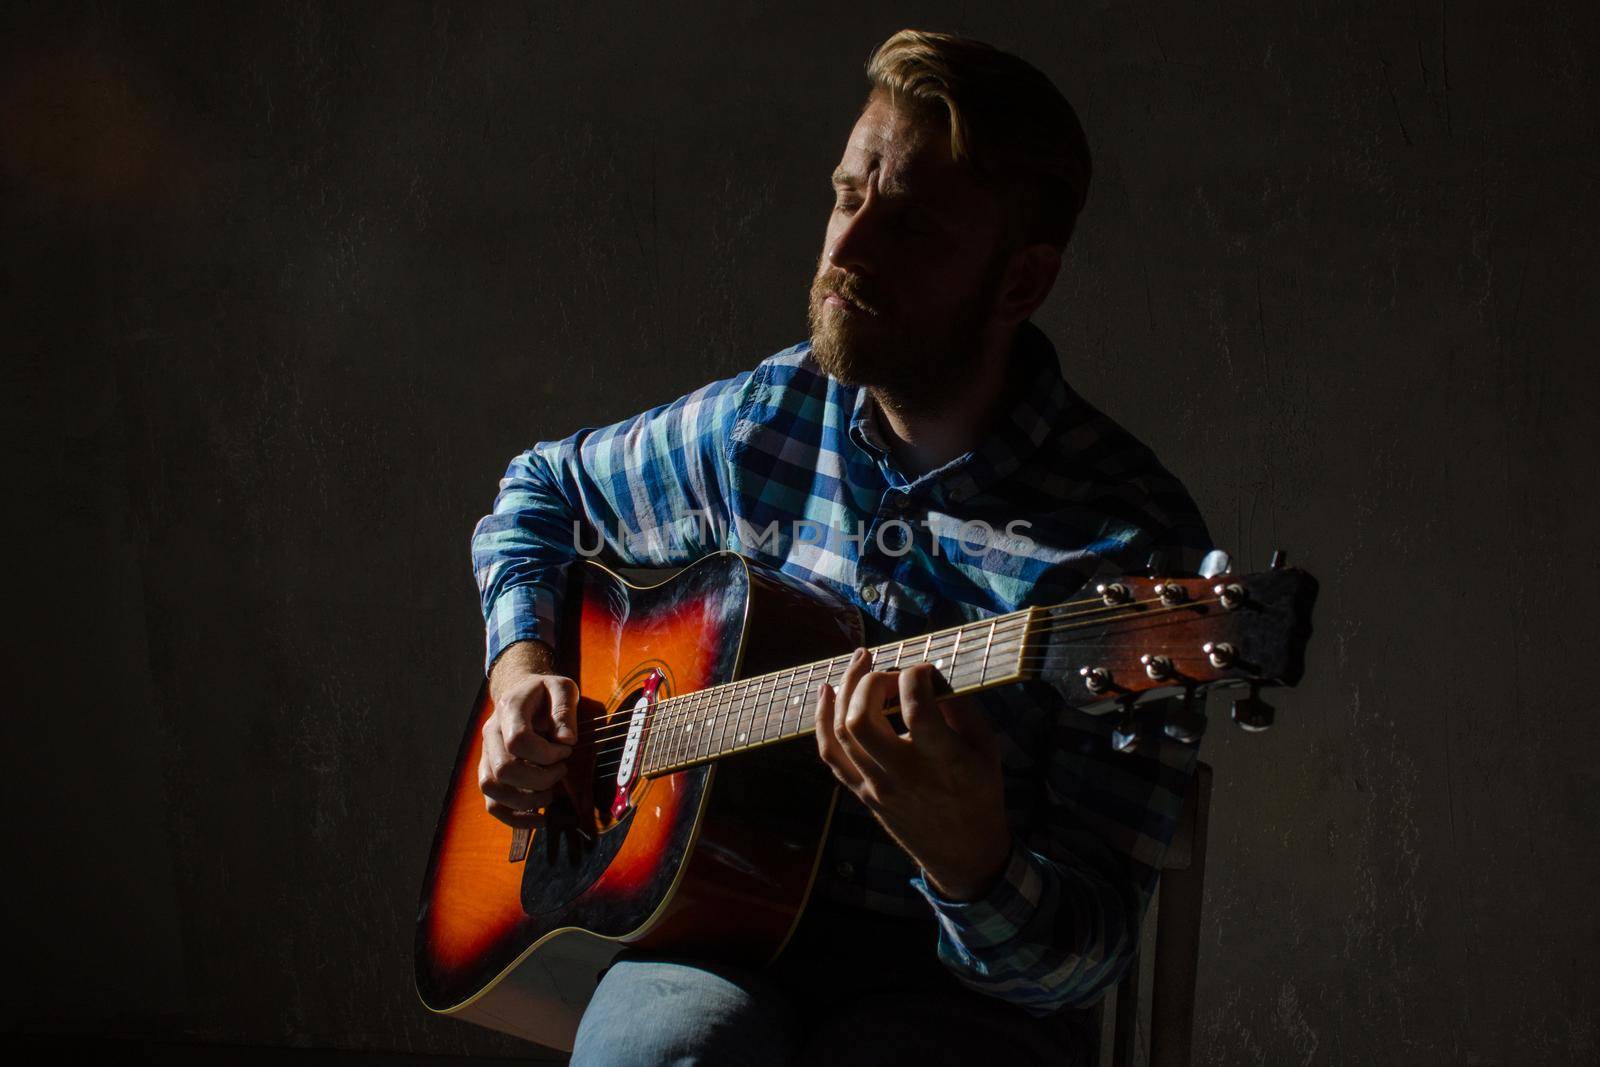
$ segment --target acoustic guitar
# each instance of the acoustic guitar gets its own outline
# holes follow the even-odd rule
[[[486,686],[480,689],[457,755],[424,879],[415,940],[415,985],[428,1009],[567,1050],[601,971],[628,945],[762,965],[781,952],[808,899],[837,796],[836,784],[810,744],[783,743],[811,736],[816,692],[822,682],[838,683],[863,631],[857,610],[829,593],[726,551],[707,556],[658,585],[637,586],[589,560],[575,563],[557,650],[557,669],[580,685],[579,740],[545,828],[513,831],[487,814],[477,780],[482,726],[493,709]],[[1201,693],[1212,686],[1242,686],[1232,717],[1247,729],[1264,729],[1273,717],[1258,688],[1299,682],[1317,585],[1307,572],[1279,565],[1252,575],[1234,575],[1216,552],[1198,577],[1122,576],[1062,605],[1030,608],[872,648],[875,670],[933,662],[955,695],[1034,678],[1050,682],[1078,712],[1118,715],[1112,745],[1135,750],[1153,730],[1193,742],[1204,728]]]

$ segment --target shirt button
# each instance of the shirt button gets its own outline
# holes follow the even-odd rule
[[[876,602],[879,596],[879,592],[876,585],[867,585],[861,591],[861,598],[864,603],[870,605]]]
[[[836,872],[841,879],[850,880],[854,878],[855,871],[854,864],[847,860],[837,863]]]

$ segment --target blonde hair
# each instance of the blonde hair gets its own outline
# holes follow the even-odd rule
[[[943,33],[906,29],[895,33],[876,48],[865,67],[872,95],[886,93],[893,104],[935,112],[942,107],[947,117],[952,157],[969,165],[982,183],[1010,194],[1016,209],[1010,217],[1011,238],[1025,243],[1040,242],[1062,247],[1068,243],[1086,196],[1092,168],[1088,146],[1075,110],[1045,74],[1022,59],[979,41]]]

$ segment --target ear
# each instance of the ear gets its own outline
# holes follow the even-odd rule
[[[1049,244],[1037,243],[1021,247],[1011,254],[996,300],[995,314],[1005,322],[1019,323],[1029,318],[1044,301],[1052,289],[1061,265],[1061,249]]]

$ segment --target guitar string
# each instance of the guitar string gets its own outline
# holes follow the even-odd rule
[[[704,762],[723,754],[728,754],[790,737],[801,737],[805,731],[800,731],[793,734],[781,734],[777,737],[766,737],[752,744],[747,744],[717,753],[709,753],[703,756],[699,755],[689,759],[679,759],[665,764],[648,772],[652,776]],[[1192,607],[1200,604],[1216,602],[1220,597],[1213,600],[1200,600],[1157,610],[1161,614],[1170,614],[1181,610],[1185,607]],[[1058,626],[1044,629],[1051,630],[1062,630],[1080,628],[1073,626]],[[1149,618],[1153,613],[1129,613],[1142,618]],[[1049,653],[1032,654],[1042,661]]]
[[[744,689],[737,698],[741,704],[749,705],[768,695],[764,686],[769,679],[774,682],[774,692],[783,686],[778,684],[782,677],[825,664],[830,666],[845,656],[770,672],[754,678],[731,681],[669,698],[653,705],[647,714],[652,728],[670,728],[690,721],[736,689]],[[1050,633],[1061,628],[1055,625],[1027,630],[1028,610],[1024,609],[988,620],[978,620],[871,648],[875,660],[895,648],[903,656],[907,645],[924,644],[923,657],[932,655],[932,648],[947,638],[973,630],[983,630],[986,624],[999,624],[993,635],[1026,639],[1028,633]],[[1160,597],[1109,606],[1099,596],[1033,610],[1052,621],[1099,616],[1094,623],[1115,621],[1135,615],[1148,618],[1152,613],[1126,610],[1161,603]],[[624,721],[609,723],[601,730],[627,733],[631,728],[632,716],[625,716]],[[1097,606],[1089,610],[1061,614],[1062,609],[1090,604]],[[597,731],[592,737],[595,742],[602,739],[606,733]],[[1195,601],[1175,606],[1179,608],[1200,603]]]
[[[819,668],[825,668],[818,682],[834,673],[854,655],[853,651],[832,658],[764,674],[754,678],[739,680],[676,696],[653,706],[648,714],[648,724],[651,730],[668,730],[686,723],[699,721],[700,714],[710,711],[713,718],[720,718],[722,713],[748,709],[753,715],[763,699],[774,697],[781,691],[789,697],[797,687],[808,688]],[[897,660],[919,643],[924,648],[916,655],[929,657],[940,638],[938,633],[907,638],[904,642],[871,648],[875,662],[897,651]],[[1026,619],[1019,617],[1006,621],[1006,640],[1026,636]],[[624,722],[606,725],[605,732],[627,734],[633,725],[629,715]],[[726,710],[717,707],[727,695],[736,699]],[[598,730],[593,736],[598,740],[607,734]],[[800,672],[805,672],[806,678],[801,681]],[[954,634],[955,627],[945,633]]]
[[[758,703],[761,698],[775,694],[780,689],[793,687],[801,670],[810,675],[825,665],[832,674],[834,664],[853,656],[853,651],[829,659],[782,669],[751,678],[731,681],[672,697],[651,706],[648,716],[651,729],[670,728],[696,719],[701,712],[714,709],[725,697],[737,694],[738,703],[747,706]],[[929,655],[932,646],[949,635],[972,628],[983,629],[987,621],[979,620],[969,624],[908,638],[901,642],[876,646],[871,649],[875,660],[895,649],[902,656],[909,646],[924,645],[923,656]],[[997,637],[1001,629],[1021,635],[1026,626],[1025,611],[997,618]],[[605,729],[627,734],[632,724],[630,715],[625,722],[607,725]],[[770,693],[766,688],[768,681],[774,683]],[[595,738],[605,736],[597,731]]]
[[[642,772],[640,776],[651,777],[724,756],[782,741],[800,738],[814,728],[816,704],[811,700],[803,705],[803,712],[796,716],[794,723],[789,724],[786,717],[783,731],[774,735],[765,735],[754,741],[728,745],[725,736],[713,744],[710,751],[687,758],[680,758]],[[596,747],[600,757],[620,753],[622,746],[617,738]],[[604,773],[624,762],[619,758],[613,762],[596,762],[595,773]],[[1196,688],[1204,688],[1220,680],[1187,683]],[[1170,683],[1176,685],[1185,684],[1181,674]],[[967,692],[977,692],[980,686],[975,686]],[[891,705],[884,710],[892,712],[895,706]],[[1106,699],[1116,699],[1113,695]]]
[[[752,718],[762,699],[775,697],[781,690],[786,698],[794,695],[796,687],[809,689],[818,667],[827,668],[818,682],[833,675],[842,666],[847,666],[853,652],[830,659],[682,694],[652,706],[647,725],[653,731],[671,731],[678,726],[701,721],[701,715],[709,711],[708,724],[736,711],[751,711]],[[1026,613],[1019,613],[1001,623],[994,634],[1004,642],[1018,641],[1018,649],[999,653],[1007,663],[1014,654],[1019,667],[1032,658],[1042,662],[1051,651],[1024,652],[1029,637],[1133,618],[1149,620],[1158,625],[1157,620],[1195,606],[1217,602],[1218,597],[1165,606],[1147,611],[1128,611],[1082,623],[1027,626]],[[895,650],[897,660],[917,644],[923,644],[919,662],[931,662],[942,632],[947,637],[983,626],[982,621],[929,635],[920,635],[892,645],[874,647],[874,669],[881,669],[876,662]],[[1140,648],[1154,652],[1168,651],[1145,642],[1136,644],[1093,642],[1066,644],[1052,642],[1052,649],[1075,648]],[[632,716],[625,716],[590,735],[592,745],[629,732],[632,726]],[[736,697],[726,710],[717,707],[727,695]],[[1160,598],[1156,598],[1138,604],[1156,604]],[[803,682],[798,675],[802,670],[807,674]],[[769,704],[768,715],[777,705]],[[785,708],[793,705],[786,699]]]
[[[796,706],[805,708],[814,716],[817,689],[824,681],[818,677],[816,686],[799,682],[775,689],[786,698],[782,703],[786,722]],[[713,725],[720,717],[715,715],[705,723],[705,731],[717,734],[720,739],[712,743],[721,752],[737,752],[742,747],[754,747],[772,740],[764,736],[753,742],[741,742],[728,746],[730,722],[721,724],[721,729]],[[1122,648],[1135,647],[1162,654],[1188,646],[1170,642],[1154,645],[1122,646],[1108,646],[1097,643],[1089,643],[1052,646],[1056,649],[1117,647]],[[627,731],[614,731],[603,737],[597,738],[591,745],[598,751],[620,753],[627,738]],[[982,674],[970,680],[959,672],[948,679],[952,684],[971,685],[967,692],[975,692],[983,687]],[[1008,658],[1006,665],[1015,662],[1024,667],[1033,667],[1039,664],[1026,662],[1032,660],[1044,661],[1046,654],[1027,654],[1015,660]],[[798,704],[789,697],[804,697],[806,701]],[[609,765],[597,765],[598,770],[607,769]],[[612,765],[621,766],[620,758]],[[1193,658],[1197,659],[1204,654],[1197,653]],[[651,729],[661,729],[659,723]],[[1176,656],[1174,662],[1182,662]]]
[[[1019,652],[1002,654],[1003,662],[995,665],[996,669],[1013,664],[1030,668],[1043,665],[1055,651],[1082,649],[1136,649],[1154,654],[1169,654],[1175,651],[1192,648],[1188,642],[1164,641],[1160,643],[1117,643],[1089,642],[1053,643],[1049,652]],[[816,691],[828,676],[817,676],[814,681],[800,678],[785,682],[742,703],[759,706],[761,698],[781,695],[784,699],[780,705],[787,711],[795,706],[794,697],[814,698]],[[650,730],[670,729],[674,726],[703,721],[707,730],[716,730],[712,724],[721,722],[723,713],[710,708],[704,708],[712,713],[704,720],[691,716],[669,721],[650,721]],[[979,667],[960,664],[945,680],[958,689],[957,681],[981,686],[985,678]],[[625,739],[631,727],[630,723],[593,733],[591,743],[597,747],[609,741]],[[1199,660],[1206,654],[1197,650],[1191,655],[1173,658],[1176,663],[1186,659]],[[875,667],[872,669],[896,671],[910,668],[917,664],[908,664],[904,667]],[[734,720],[730,720],[722,726],[731,725]]]
[[[1052,650],[1037,652],[1023,652],[1019,647],[1016,662],[1019,667],[1033,667],[1046,661],[1051,656],[1051,651],[1066,648],[1081,648],[1134,647],[1143,648],[1154,653],[1162,653],[1176,649],[1189,647],[1188,643],[1165,642],[1157,644],[1143,643],[1131,646],[1127,645],[1110,646],[1100,642],[1091,643],[1052,644]],[[763,736],[759,741],[722,749],[715,753],[710,753],[685,760],[680,759],[666,764],[649,772],[653,776],[681,766],[690,766],[724,754],[730,754],[746,748],[756,747],[780,739],[803,736],[805,730],[793,733],[781,733],[776,737]],[[1176,614],[1184,609],[1220,601],[1220,598],[1204,599],[1166,607],[1148,612],[1128,612],[1115,618],[1122,619],[1133,617],[1148,619]],[[1018,635],[1025,639],[1033,634],[1056,632],[1082,628],[1090,624],[1080,623],[1045,627],[1037,627],[1032,631]],[[805,689],[810,690],[810,682],[800,683],[792,679],[789,683],[775,687],[770,695],[775,695],[779,690],[783,690],[786,697],[793,695],[796,687],[802,685]],[[824,678],[831,678],[833,665],[843,662],[842,666],[848,667],[850,656],[835,657],[828,661],[820,661],[812,667],[820,666],[825,662],[830,668]],[[970,691],[981,689],[988,669],[984,668],[980,675],[977,683]],[[672,726],[681,724],[688,720],[679,718],[666,722],[668,729]],[[813,726],[815,704],[800,705],[813,715]],[[609,770],[611,764],[595,766],[597,771]],[[707,720],[708,725],[720,716],[721,712],[714,712],[712,718]],[[788,708],[794,706],[786,700],[784,706],[786,720]],[[651,723],[652,730],[661,729],[662,723]],[[1179,659],[1195,659],[1204,653],[1199,653],[1193,656],[1181,657]],[[958,666],[954,674],[959,677],[961,668]],[[1176,622],[1181,620],[1168,618],[1166,622]],[[604,742],[598,742],[595,748],[601,748]],[[796,719],[797,725],[803,718],[803,714]],[[614,740],[618,735],[614,735],[604,740]],[[919,640],[914,638],[908,639],[908,643]],[[767,694],[757,693],[758,697]],[[620,766],[621,759],[615,765]],[[819,678],[818,685],[823,681]]]
[[[700,716],[709,711],[708,724],[736,711],[751,711],[752,721],[762,699],[775,697],[781,690],[789,698],[797,687],[809,688],[818,668],[826,668],[818,683],[847,667],[853,653],[846,653],[831,659],[699,690],[658,703],[649,715],[648,726],[659,738],[663,729],[669,737],[676,727],[701,721]],[[1004,621],[1005,635],[1002,641],[1019,641],[1017,651],[1000,653],[1005,658],[1015,655],[1019,667],[1031,659],[1042,662],[1051,651],[1025,652],[1026,640],[1031,636],[1086,628],[1104,623],[1134,618],[1154,621],[1203,604],[1215,603],[1220,597],[1164,606],[1146,611],[1128,611],[1086,622],[1027,627],[1026,612]],[[909,638],[903,642],[874,648],[874,664],[893,650],[898,657],[922,643],[921,662],[930,662],[940,633]],[[630,716],[591,735],[593,745],[629,732],[632,721]],[[1103,642],[1067,644],[1052,642],[1052,649],[1083,647],[1110,648],[1138,647],[1153,651],[1167,651],[1147,643],[1109,645]],[[942,631],[947,636],[973,628],[971,624]],[[716,707],[728,695],[736,698],[726,710]],[[767,715],[778,708],[775,703],[768,703]],[[801,682],[798,672],[806,670],[807,678]],[[1159,597],[1139,604],[1157,604]],[[786,700],[785,709],[793,705]]]

